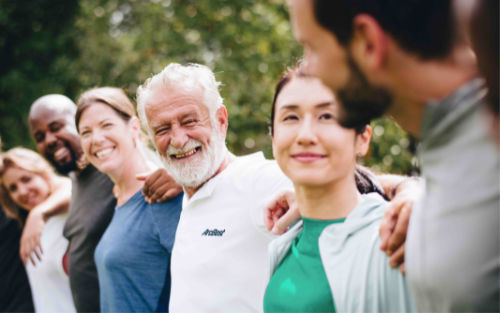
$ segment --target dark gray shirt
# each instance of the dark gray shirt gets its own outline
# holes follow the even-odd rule
[[[99,288],[96,267],[94,261],[94,251],[102,235],[106,229],[112,218],[116,201],[112,192],[113,184],[108,177],[95,169],[92,165],[88,165],[80,174],[73,173],[69,174],[72,180],[72,195],[70,209],[64,229],[64,236],[70,241],[69,256],[69,278],[75,306],[78,312],[99,312],[100,308],[99,297]]]

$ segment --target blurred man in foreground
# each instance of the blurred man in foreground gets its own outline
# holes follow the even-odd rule
[[[290,10],[295,36],[305,49],[304,72],[319,77],[338,95],[343,108],[341,123],[351,125],[377,117],[385,113],[392,115],[403,128],[421,139],[419,154],[425,186],[425,195],[413,211],[407,240],[406,267],[419,311],[495,311],[499,308],[500,230],[498,157],[482,121],[481,112],[486,93],[482,80],[476,78],[476,69],[473,57],[455,30],[452,1],[358,1],[290,0]]]

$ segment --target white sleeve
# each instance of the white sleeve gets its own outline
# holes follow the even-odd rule
[[[275,161],[266,161],[266,163],[255,171],[251,194],[253,198],[248,200],[252,204],[250,208],[250,215],[256,227],[263,232],[269,235],[271,234],[267,229],[264,222],[264,209],[267,204],[282,191],[289,190],[293,190],[293,186],[290,180],[283,173]]]

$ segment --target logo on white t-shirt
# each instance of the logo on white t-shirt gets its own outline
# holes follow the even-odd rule
[[[200,235],[205,236],[222,236],[224,234],[225,230],[225,229],[220,230],[216,229],[210,230],[211,229],[207,229]]]

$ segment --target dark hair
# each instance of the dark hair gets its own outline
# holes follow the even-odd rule
[[[275,106],[277,98],[284,86],[288,84],[291,80],[293,76],[297,75],[301,75],[297,66],[296,68],[290,69],[283,74],[277,84],[276,83],[275,91],[272,103],[271,113],[271,117],[269,125],[269,130],[271,137],[274,135],[274,126],[275,110]]]
[[[375,192],[381,195],[385,200],[390,200],[379,183],[376,176],[370,169],[359,164],[357,164],[354,173],[356,186],[358,190],[361,194],[372,193],[370,192]]]
[[[379,193],[384,199],[389,200],[383,189],[380,185],[374,173],[366,167],[357,164],[354,172],[356,186],[359,192],[363,194],[373,192]],[[274,136],[274,129],[275,107],[277,98],[284,87],[293,79],[297,77],[303,77],[303,75],[300,71],[298,66],[288,70],[282,75],[275,88],[275,92],[272,104],[270,126],[270,135]],[[365,131],[368,124],[365,123],[361,125],[357,125],[350,128],[355,130],[356,134],[360,134]]]
[[[314,15],[319,24],[334,34],[340,43],[345,46],[351,40],[353,33],[353,18],[359,14],[367,14],[373,17],[380,25],[386,31],[397,41],[402,48],[417,55],[423,59],[439,58],[446,57],[450,52],[455,40],[454,21],[452,6],[452,0],[329,0],[312,0]]]

